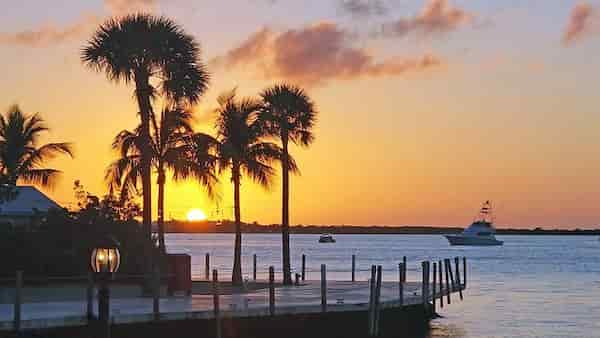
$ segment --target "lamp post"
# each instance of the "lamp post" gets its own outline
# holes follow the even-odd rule
[[[109,313],[109,301],[110,293],[108,284],[112,274],[118,270],[120,263],[120,252],[115,244],[106,242],[92,250],[91,259],[91,265],[92,269],[96,274],[99,283],[98,296],[98,321],[103,324],[103,328],[107,330],[105,336],[108,337]]]

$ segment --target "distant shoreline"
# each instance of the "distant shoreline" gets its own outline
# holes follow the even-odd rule
[[[433,234],[447,234],[460,233],[464,229],[459,227],[412,226],[356,226],[340,225],[334,226],[312,225],[299,225],[290,227],[290,233],[295,234],[321,234],[325,233],[338,234],[403,234],[408,235],[412,234],[416,235]],[[206,221],[200,222],[174,221],[170,221],[165,224],[166,233],[235,233],[235,227],[233,222],[228,221],[216,226],[215,222]],[[579,229],[568,230],[566,229],[540,229],[542,228],[528,229],[500,228],[496,230],[498,235],[571,235],[600,236],[600,229],[589,230]],[[254,223],[252,224],[242,224],[242,233],[280,233],[280,225],[263,225]]]

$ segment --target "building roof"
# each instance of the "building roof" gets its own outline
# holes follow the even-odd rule
[[[44,213],[51,209],[55,208],[60,209],[60,205],[59,205],[36,188],[32,186],[16,186],[16,196],[12,199],[8,201],[0,202],[0,216],[31,216],[38,212]]]

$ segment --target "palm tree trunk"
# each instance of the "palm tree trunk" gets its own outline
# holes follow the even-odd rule
[[[233,285],[242,285],[243,281],[242,279],[241,258],[242,243],[241,224],[240,201],[240,169],[238,163],[234,162],[232,170],[233,181],[234,187],[234,200],[235,234],[234,257],[234,261],[232,275],[232,281]]]
[[[143,227],[146,238],[145,252],[147,261],[146,260],[146,267],[148,273],[152,268],[152,249],[151,240],[152,226],[151,191],[152,182],[151,181],[151,161],[150,138],[150,116],[152,107],[150,102],[151,88],[149,82],[149,74],[141,71],[135,73],[136,91],[136,96],[140,112],[141,124],[140,137],[144,140],[141,151],[141,162],[143,198],[143,210],[142,214],[143,220]]]
[[[157,209],[158,215],[158,220],[159,242],[159,249],[162,255],[166,254],[165,238],[164,227],[164,200],[165,180],[165,176],[164,169],[160,168],[158,175],[158,205]]]
[[[283,150],[282,169],[282,222],[281,226],[282,232],[282,248],[283,270],[283,281],[284,285],[292,285],[290,256],[290,245],[289,222],[289,172],[288,149],[288,139],[286,134],[282,139]]]

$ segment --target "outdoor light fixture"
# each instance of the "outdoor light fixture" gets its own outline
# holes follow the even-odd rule
[[[97,273],[112,273],[117,272],[120,264],[120,252],[116,246],[108,247],[110,246],[106,246],[93,249],[91,256],[91,266],[93,271]]]
[[[96,273],[99,285],[98,290],[98,320],[102,325],[101,330],[105,331],[104,337],[109,337],[109,313],[110,299],[109,280],[111,279],[111,275],[119,270],[120,262],[120,253],[116,244],[111,240],[105,240],[98,243],[92,251],[90,261],[92,270]]]

